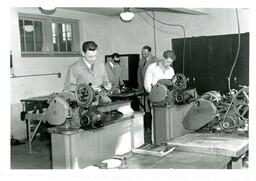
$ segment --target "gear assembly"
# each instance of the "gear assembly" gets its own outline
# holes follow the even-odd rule
[[[58,126],[58,128],[73,129],[80,129],[78,128],[87,129],[93,129],[101,127],[107,122],[102,120],[110,120],[106,117],[114,115],[110,113],[116,110],[121,107],[130,104],[126,101],[116,101],[112,103],[105,90],[97,91],[93,90],[92,86],[85,84],[79,84],[76,88],[75,92],[63,92],[55,96],[50,98],[49,102],[49,106],[45,114],[47,122],[51,125]],[[115,111],[116,115],[122,115],[122,113]]]

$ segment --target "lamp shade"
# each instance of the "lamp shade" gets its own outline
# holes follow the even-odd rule
[[[50,7],[40,7],[38,8],[42,14],[49,14],[49,15],[54,13],[56,11],[56,7],[52,7],[48,6]]]
[[[120,15],[121,19],[126,22],[127,22],[131,21],[134,17],[134,13],[127,11],[123,12],[121,12]]]

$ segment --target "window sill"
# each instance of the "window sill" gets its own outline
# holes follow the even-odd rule
[[[63,53],[47,54],[43,54],[27,53],[23,53],[22,52],[21,57],[79,57],[82,55],[79,53]]]

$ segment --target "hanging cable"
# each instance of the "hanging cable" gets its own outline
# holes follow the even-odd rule
[[[156,50],[156,34],[155,21],[155,15],[154,11],[152,11],[153,17],[153,21],[154,35],[154,43],[155,55],[155,57],[157,53]]]
[[[232,74],[237,61],[240,49],[240,27],[238,13],[237,7],[236,9],[237,24],[238,28],[238,46],[235,59],[230,72],[228,78],[228,87],[229,91],[231,91],[231,87],[230,83]]]
[[[182,71],[184,75],[185,67],[184,69],[185,65],[184,65],[185,63],[185,51],[186,41],[185,36],[186,38],[185,33],[185,29],[183,25],[177,24],[171,24],[163,22],[157,19],[154,19],[156,18],[152,16],[148,13],[146,12],[148,11],[144,11],[146,15],[147,15],[154,20],[160,23],[161,24],[169,26],[174,26],[181,27],[183,31],[184,40],[183,51],[182,67]]]

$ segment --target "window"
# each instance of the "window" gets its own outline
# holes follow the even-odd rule
[[[42,52],[43,40],[42,22],[41,21],[37,21],[20,19],[19,21],[20,35],[21,51],[24,52]]]
[[[19,14],[19,26],[20,38],[21,52],[22,56],[60,56],[65,55],[78,56],[80,55],[79,51],[80,49],[79,38],[79,32],[78,21],[74,20],[59,18],[48,17],[31,15],[27,15]]]

